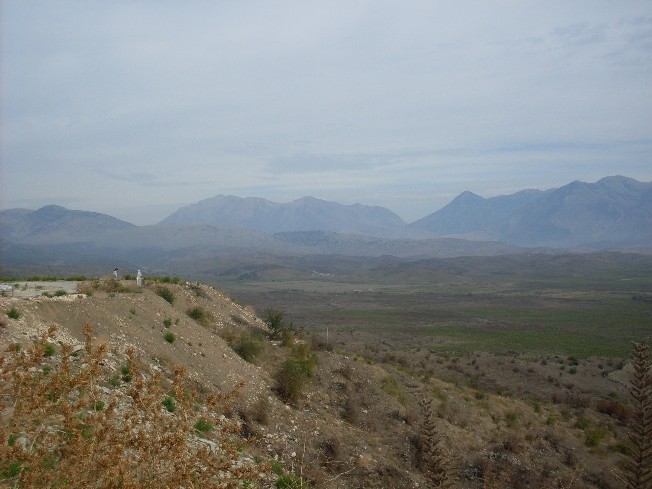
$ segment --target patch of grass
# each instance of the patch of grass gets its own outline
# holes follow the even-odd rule
[[[21,317],[21,313],[14,307],[13,307],[6,312],[7,316],[11,319],[18,319]]]
[[[521,413],[514,411],[509,411],[505,413],[505,417],[504,417],[507,427],[512,428],[516,427],[520,418],[521,418]]]
[[[594,427],[596,428],[585,430],[585,446],[594,448],[600,445],[604,439],[608,436],[609,432],[605,428],[601,427]]]
[[[252,363],[255,359],[255,358],[261,354],[264,348],[264,342],[261,337],[248,332],[243,332],[234,343],[233,346],[234,351],[246,361]]]
[[[166,287],[160,286],[156,288],[155,293],[169,303],[172,304],[174,303],[175,299],[174,293],[168,288]]]
[[[404,393],[397,383],[396,378],[391,375],[389,375],[381,379],[381,389],[387,394],[391,396],[396,398],[400,403],[404,405],[407,403],[407,399]]]
[[[194,428],[196,431],[202,434],[206,434],[208,432],[213,430],[214,428],[214,424],[210,421],[207,420],[203,418],[201,418],[195,423]]]
[[[282,400],[286,402],[295,402],[302,396],[305,385],[313,374],[316,365],[317,359],[309,350],[309,346],[306,344],[298,347],[293,351],[291,357],[284,362],[276,373],[274,377],[277,382],[277,390]]]
[[[121,367],[121,378],[123,382],[130,382],[132,379],[132,369],[131,365],[127,364],[126,364]]]
[[[187,310],[187,315],[192,319],[203,324],[207,323],[210,319],[210,315],[204,308],[197,306]]]
[[[54,354],[56,350],[54,345],[51,343],[46,343],[44,349],[44,355],[45,357],[49,357],[53,355]]]
[[[176,411],[176,402],[173,396],[167,395],[164,399],[162,403],[165,408],[168,412],[173,413]]]

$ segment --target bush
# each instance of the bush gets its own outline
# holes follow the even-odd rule
[[[130,364],[126,364],[121,367],[122,381],[125,382],[130,382],[132,379],[132,367]]]
[[[168,343],[172,343],[174,342],[176,338],[175,334],[171,332],[167,332],[166,334],[165,332],[164,338]]]
[[[596,427],[596,428],[585,431],[585,445],[588,447],[596,447],[607,437],[608,433],[604,428],[600,427]]]
[[[253,362],[256,357],[263,351],[264,345],[262,338],[250,333],[243,333],[238,337],[233,346],[234,351],[241,357],[248,362]]]
[[[204,434],[214,429],[214,424],[210,421],[203,418],[202,418],[195,423],[194,428],[198,433]]]
[[[608,415],[624,423],[628,421],[632,414],[630,409],[625,405],[621,403],[616,401],[604,400],[598,400],[596,403],[596,409],[600,412]]]
[[[310,377],[312,377],[316,363],[316,357],[309,353],[307,345],[301,347],[294,350],[293,356],[287,359],[281,366],[274,377],[277,382],[277,389],[280,396],[285,402],[295,402],[302,396],[305,385]]]
[[[243,444],[236,421],[219,417],[234,399],[235,392],[209,396],[203,399],[202,427],[213,427],[201,433],[216,448],[207,450],[205,443],[196,443],[190,435],[197,432],[195,411],[200,395],[188,386],[182,371],[177,369],[171,382],[176,405],[175,415],[170,415],[161,403],[165,396],[160,377],[136,363],[134,349],[127,353],[135,381],[125,388],[105,392],[104,386],[111,375],[106,366],[107,347],[92,340],[88,326],[83,362],[71,362],[71,346],[64,344],[48,376],[34,375],[29,370],[41,366],[45,345],[54,338],[54,327],[22,352],[0,352],[3,369],[0,375],[0,398],[13,409],[4,411],[0,423],[0,472],[1,486],[39,489],[58,487],[124,487],[150,489],[173,487],[239,487],[241,481],[247,479],[258,484],[265,468],[244,459],[240,454]]]
[[[21,315],[21,313],[14,307],[13,307],[6,312],[7,316],[12,319],[19,319]]]
[[[46,343],[45,347],[44,348],[44,353],[43,353],[45,357],[49,357],[53,355],[55,352],[55,346],[51,343]]]
[[[283,339],[285,333],[287,338],[287,333],[291,332],[293,328],[292,324],[288,324],[285,319],[285,312],[269,307],[267,309],[263,320],[270,330],[271,334],[274,339]]]
[[[169,318],[167,318],[163,320],[163,324],[165,328],[170,328],[172,324],[172,320]]]
[[[161,286],[156,288],[156,294],[158,295],[169,303],[172,304],[174,303],[175,297],[172,291],[166,287]]]
[[[203,324],[207,323],[210,319],[210,314],[201,307],[195,307],[187,310],[187,315],[192,319]]]
[[[173,413],[176,411],[176,402],[173,396],[167,395],[163,401],[162,403],[168,412]]]

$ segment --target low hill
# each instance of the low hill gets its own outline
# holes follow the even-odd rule
[[[0,212],[0,228],[3,234],[3,238],[8,241],[35,244],[55,244],[71,242],[71,238],[78,242],[100,239],[110,233],[134,229],[135,225],[131,224],[101,213],[67,209],[61,206],[49,205],[34,211],[30,211],[22,209],[12,209]]]

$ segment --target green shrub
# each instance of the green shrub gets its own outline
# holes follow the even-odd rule
[[[172,304],[174,303],[175,297],[172,291],[166,287],[164,287],[160,286],[156,288],[156,294],[158,295],[169,303]]]
[[[132,371],[131,365],[127,364],[126,364],[121,367],[121,369],[122,377],[121,377],[124,382],[130,382],[132,379],[131,371]]]
[[[65,290],[61,289],[60,289],[56,291],[55,291],[54,295],[57,296],[63,296],[67,295],[67,292]]]
[[[580,417],[576,420],[575,427],[582,430],[587,430],[590,426],[590,422],[585,418],[584,417]]]
[[[204,324],[210,320],[210,314],[201,307],[195,307],[187,310],[187,315],[196,321]]]
[[[589,447],[596,447],[607,437],[608,433],[605,428],[599,427],[589,430],[585,431],[585,445]]]
[[[285,319],[285,313],[282,311],[269,307],[268,307],[265,313],[263,320],[269,328],[271,333],[272,337],[276,339],[282,339],[284,331],[289,331],[293,329],[291,324],[288,324]]]
[[[14,319],[19,319],[21,315],[21,313],[14,307],[13,307],[6,312],[6,313],[9,318]]]
[[[214,429],[214,427],[213,423],[203,418],[202,418],[195,423],[194,428],[198,433],[204,434]]]
[[[236,341],[233,346],[234,351],[245,360],[251,363],[263,351],[264,345],[262,338],[250,333],[242,333]]]
[[[172,324],[172,320],[169,318],[167,318],[163,320],[163,324],[165,328],[170,328]]]
[[[164,338],[168,343],[172,343],[174,342],[176,338],[175,334],[171,332],[167,332],[166,334],[165,332]]]
[[[277,382],[278,393],[283,400],[287,402],[295,402],[302,396],[305,385],[313,373],[316,363],[316,358],[311,355],[303,356],[299,355],[295,355],[284,362],[274,377]]]
[[[44,349],[44,355],[45,357],[49,357],[53,355],[55,352],[55,346],[51,343],[46,343]]]
[[[168,412],[173,413],[176,411],[176,402],[173,396],[167,395],[163,401],[162,403],[165,408]]]

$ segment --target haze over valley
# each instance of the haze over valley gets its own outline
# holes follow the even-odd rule
[[[553,489],[649,489],[652,463],[652,135],[652,1],[488,2],[274,1],[202,2],[4,1],[0,10],[0,488],[166,489],[177,487],[275,489]]]

